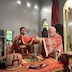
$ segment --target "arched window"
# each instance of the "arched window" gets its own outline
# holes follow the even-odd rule
[[[47,19],[43,19],[42,24],[43,26],[43,30],[45,27],[48,31],[48,26]]]
[[[43,28],[42,26],[42,37],[48,37],[48,33],[47,29],[48,31],[48,26],[47,19],[43,19],[42,24]]]

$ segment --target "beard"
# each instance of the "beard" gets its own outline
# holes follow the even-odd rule
[[[25,35],[25,33],[21,33],[21,35]]]

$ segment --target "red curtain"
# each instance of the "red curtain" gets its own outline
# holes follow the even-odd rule
[[[58,4],[58,0],[52,0],[52,15],[51,22],[51,26],[53,26],[57,23],[59,22],[59,11]]]

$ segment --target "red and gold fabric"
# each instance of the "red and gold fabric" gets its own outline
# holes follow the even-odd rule
[[[49,58],[47,59],[46,59],[42,61],[35,61],[27,63],[24,63],[22,67],[16,70],[13,70],[11,71],[12,70],[0,69],[0,72],[52,72],[63,70],[63,68],[64,68],[62,63],[54,59],[50,58]],[[29,66],[32,64],[47,64],[49,65],[45,67],[40,69],[41,70],[29,69]],[[64,71],[62,71],[62,72],[63,72]]]
[[[14,49],[17,54],[19,51],[18,49],[19,45],[24,45],[24,43],[30,42],[32,39],[32,37],[24,36],[19,36],[21,35],[17,36],[14,38],[14,39],[12,47],[12,53]]]
[[[35,41],[37,42],[34,41],[35,36],[28,36],[24,35],[20,36],[21,35],[17,36],[14,38],[14,39],[12,47],[12,52],[15,50],[16,53],[19,53],[20,52],[19,48],[22,47],[21,51],[22,50],[23,52],[23,48],[29,48],[27,47],[34,45],[32,44],[37,44],[39,42]],[[26,53],[26,49],[24,49],[25,54]]]
[[[42,43],[43,47],[42,50],[42,54],[44,57],[48,57],[48,55],[54,52],[54,53],[58,51],[61,53],[63,53],[63,48],[62,39],[61,35],[56,33],[56,31],[55,27],[51,26],[50,28],[49,26],[48,33],[50,37],[48,38],[43,38],[43,45]]]
[[[51,38],[43,38],[43,49],[42,49],[42,54],[43,56],[45,55],[47,58],[49,54],[53,52],[56,52],[56,51],[60,50],[61,53],[63,53],[62,39],[61,39],[61,36],[59,34],[56,34],[54,37]],[[44,54],[44,53],[46,53]],[[45,54],[46,54],[46,55]]]

